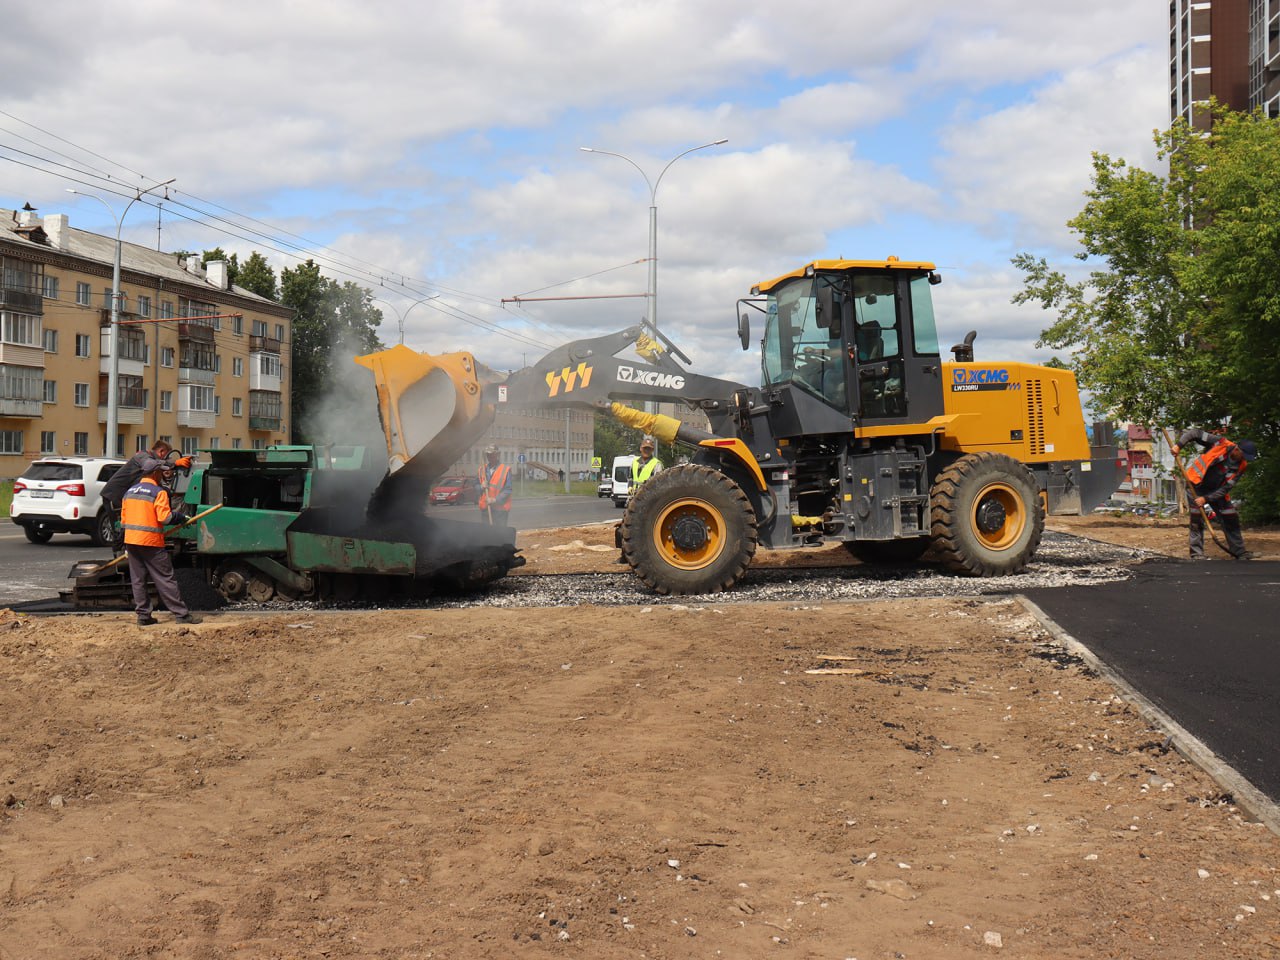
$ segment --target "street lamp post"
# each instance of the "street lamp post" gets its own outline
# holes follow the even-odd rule
[[[656,179],[651,181],[649,177],[637,163],[629,157],[615,152],[587,147],[579,147],[584,152],[602,154],[616,157],[629,163],[641,174],[650,190],[648,279],[647,296],[648,305],[647,316],[650,327],[657,332],[657,208],[656,199],[658,187],[667,170],[678,160],[692,152],[727,143],[727,138],[721,138],[683,151],[668,161]]]
[[[114,253],[111,308],[108,336],[109,363],[105,456],[119,456],[118,437],[119,405],[118,389],[119,375],[119,321],[121,288],[122,228],[125,216],[132,205],[144,195],[174,182],[175,177],[146,189],[137,191],[118,218],[111,206],[99,195],[68,188],[66,192],[95,199],[104,205],[117,225]]]
[[[391,307],[396,314],[398,321],[399,344],[403,344],[405,335],[405,322],[409,314],[413,308],[423,303],[439,298],[441,294],[437,293],[425,297],[414,302],[402,312],[388,301],[378,298],[369,298],[375,301],[384,303],[384,305]]]

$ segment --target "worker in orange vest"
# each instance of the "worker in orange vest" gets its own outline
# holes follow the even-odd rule
[[[1204,560],[1204,518],[1219,518],[1229,551],[1234,558],[1242,560],[1252,559],[1255,555],[1246,550],[1237,509],[1229,494],[1252,460],[1257,457],[1257,447],[1251,440],[1242,440],[1236,443],[1222,436],[1195,428],[1189,428],[1182,433],[1171,449],[1176,456],[1187,443],[1198,443],[1205,451],[1185,469],[1188,486],[1187,495],[1190,507],[1189,549],[1192,560]]]
[[[480,496],[478,502],[482,521],[493,525],[508,526],[512,499],[512,484],[510,468],[500,462],[498,447],[491,445],[484,450],[485,463],[480,466],[478,476],[480,487]]]
[[[172,509],[164,481],[173,476],[173,465],[164,462],[152,466],[147,473],[124,494],[121,506],[121,520],[138,625],[149,626],[159,622],[153,617],[147,579],[152,581],[166,609],[174,614],[176,623],[192,624],[200,623],[202,618],[190,612],[178,588],[169,552],[165,546],[164,525],[171,522],[180,522],[186,518],[180,509]]]

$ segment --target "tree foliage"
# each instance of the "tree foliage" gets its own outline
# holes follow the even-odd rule
[[[243,264],[239,265],[234,282],[244,289],[270,300],[278,301],[280,296],[275,273],[264,256],[254,250]]]
[[[371,291],[350,281],[341,283],[321,275],[318,265],[309,260],[295,268],[282,270],[280,284],[281,302],[295,311],[292,329],[292,370],[293,436],[295,441],[349,439],[333,433],[343,422],[340,411],[364,412],[370,401],[366,372],[350,361],[354,355],[379,350],[383,345],[376,332],[383,315],[371,303]]]
[[[1167,176],[1128,166],[1123,160],[1095,153],[1092,181],[1083,210],[1067,224],[1078,234],[1082,250],[1075,255],[1091,267],[1084,279],[1074,280],[1042,259],[1023,252],[1012,261],[1024,274],[1024,286],[1014,302],[1035,302],[1058,315],[1043,333],[1038,345],[1072,352],[1071,366],[1098,406],[1117,418],[1156,426],[1202,425],[1213,431],[1230,421],[1230,435],[1254,439],[1264,451],[1276,450],[1280,432],[1280,267],[1280,121],[1215,107],[1212,131],[1205,135],[1181,121],[1156,137],[1160,158],[1168,163]],[[1280,472],[1260,461],[1251,467],[1244,491],[1253,518],[1280,518]]]

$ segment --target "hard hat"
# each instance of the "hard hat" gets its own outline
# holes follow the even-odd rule
[[[649,436],[645,436],[642,440],[640,446],[642,449],[646,447],[653,448],[655,447],[655,443],[653,438]]]
[[[491,455],[495,455],[499,453],[498,447],[495,445],[489,444],[491,445],[486,446],[483,452],[485,456]]]
[[[1258,452],[1256,444],[1253,441],[1245,439],[1237,442],[1236,444],[1246,462],[1251,462],[1257,458]]]

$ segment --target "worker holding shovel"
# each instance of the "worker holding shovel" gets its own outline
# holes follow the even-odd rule
[[[1218,517],[1227,542],[1226,549],[1237,560],[1253,559],[1254,554],[1246,550],[1237,509],[1230,497],[1230,492],[1247,468],[1247,464],[1257,458],[1257,447],[1250,439],[1233,442],[1225,437],[1190,427],[1171,446],[1175,459],[1187,443],[1198,443],[1205,451],[1188,466],[1182,468],[1188,484],[1187,496],[1190,506],[1189,544],[1191,560],[1204,560],[1204,529],[1206,521]]]
[[[150,466],[150,470],[124,494],[121,509],[121,519],[138,626],[148,626],[158,622],[152,615],[151,603],[147,585],[148,577],[153,582],[166,609],[173,613],[177,623],[191,624],[200,623],[202,618],[191,612],[183,600],[177,584],[171,559],[165,545],[164,524],[185,520],[181,508],[173,509],[163,482],[172,476],[174,467],[163,461]]]

